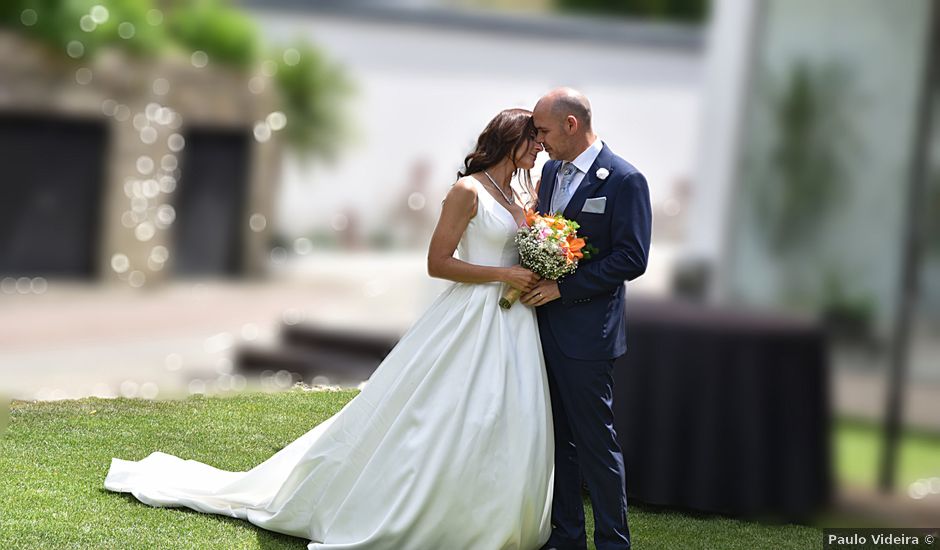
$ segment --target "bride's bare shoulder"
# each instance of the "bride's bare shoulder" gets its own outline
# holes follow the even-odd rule
[[[472,176],[463,176],[452,185],[443,202],[445,206],[454,207],[467,212],[472,213],[476,211],[477,189]]]
[[[475,200],[477,195],[477,188],[474,177],[469,175],[460,178],[453,184],[447,196],[447,200],[453,198],[462,201],[467,201],[471,202]]]
[[[476,195],[476,178],[472,175],[467,175],[459,178],[453,185],[453,189],[458,189],[462,191],[469,191]]]

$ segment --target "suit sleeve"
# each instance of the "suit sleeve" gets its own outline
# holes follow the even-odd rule
[[[562,302],[568,304],[572,302],[611,292],[626,281],[634,280],[646,271],[650,243],[652,217],[648,186],[644,176],[638,172],[633,172],[625,177],[619,185],[612,207],[611,220],[611,237],[612,249],[608,255],[601,259],[582,264],[572,275],[562,278],[558,282]]]

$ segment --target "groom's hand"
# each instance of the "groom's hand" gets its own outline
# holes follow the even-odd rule
[[[521,298],[523,304],[531,306],[541,306],[560,297],[560,293],[557,282],[552,280],[543,279],[530,291],[524,294]]]

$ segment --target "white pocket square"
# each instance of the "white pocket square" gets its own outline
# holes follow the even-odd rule
[[[587,213],[592,213],[603,214],[605,211],[606,201],[606,197],[598,197],[594,198],[587,198],[581,211]]]

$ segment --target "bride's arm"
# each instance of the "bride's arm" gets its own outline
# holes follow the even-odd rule
[[[476,215],[477,201],[476,189],[471,182],[462,178],[452,187],[444,201],[442,211],[430,243],[427,260],[428,274],[432,277],[467,283],[505,282],[523,290],[528,290],[537,282],[538,277],[530,271],[520,266],[506,267],[496,267],[471,264],[453,257],[454,252],[471,219]]]

